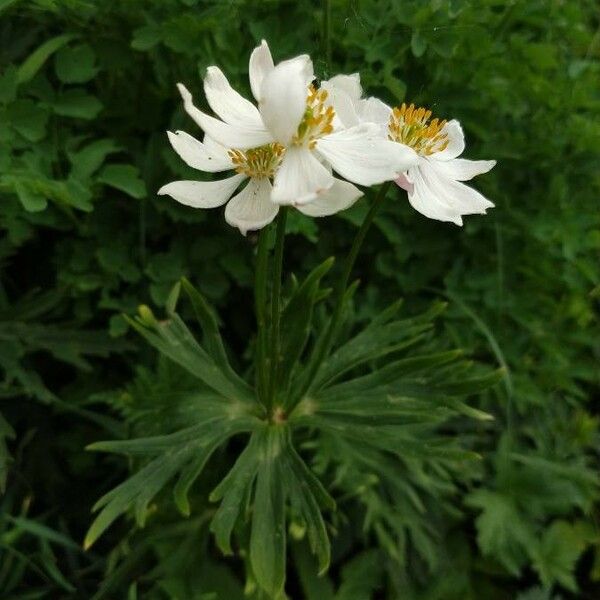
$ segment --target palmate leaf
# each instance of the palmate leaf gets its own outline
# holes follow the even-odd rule
[[[444,503],[442,498],[452,491],[453,466],[480,457],[440,431],[449,420],[461,417],[489,421],[492,416],[465,403],[464,398],[478,394],[503,378],[503,370],[482,373],[458,350],[441,350],[433,335],[433,321],[445,307],[439,303],[423,314],[409,319],[396,319],[400,303],[395,303],[331,354],[321,365],[313,385],[289,417],[290,426],[322,432],[316,447],[334,445],[328,453],[333,469],[338,464],[341,470],[338,477],[347,495],[359,492],[369,514],[365,526],[374,532],[388,552],[403,563],[410,544],[434,569],[436,541],[433,528],[423,527],[422,512],[428,504],[453,513],[453,505]],[[387,497],[394,498],[391,507],[387,503]]]
[[[231,553],[231,535],[246,503],[252,502],[253,510],[250,540],[250,557],[253,573],[261,587],[275,598],[282,592],[285,579],[286,551],[285,531],[286,513],[285,507],[289,504],[293,514],[305,524],[312,551],[317,555],[321,572],[328,568],[330,556],[330,546],[321,510],[326,508],[333,509],[336,504],[293,447],[289,427],[282,425],[264,425],[253,434],[248,444],[227,476],[211,494],[210,499],[221,503],[211,524],[211,528],[222,551],[227,554]]]
[[[172,313],[166,321],[157,321],[148,307],[142,306],[140,310],[140,317],[134,320],[127,317],[128,322],[151,344],[164,355],[180,365],[207,385],[226,398],[252,401],[252,393],[250,387],[238,377],[231,379],[228,375],[202,347],[195,339],[193,335],[177,314]]]
[[[373,444],[379,447],[426,455],[437,452],[435,445],[423,440],[418,431],[428,430],[454,416],[461,414],[481,420],[490,420],[491,416],[467,405],[456,397],[476,393],[498,381],[502,376],[502,371],[492,372],[482,377],[454,380],[455,372],[462,375],[465,366],[461,351],[452,351],[418,354],[415,348],[410,347],[410,357],[399,358],[364,375],[323,387],[303,400],[296,410],[296,417],[307,425],[320,427]],[[414,326],[415,320],[407,320],[404,329],[409,330]],[[440,378],[440,368],[447,366],[446,378]],[[396,357],[408,348],[402,348],[393,352]],[[346,344],[346,348],[356,345],[356,338]],[[322,368],[330,369],[331,361]],[[354,354],[350,364],[356,365]]]
[[[87,533],[84,545],[89,548],[114,520],[129,509],[134,508],[138,525],[143,526],[149,503],[170,480],[179,474],[179,478],[174,490],[176,504],[183,514],[189,515],[190,510],[187,498],[187,492],[214,451],[230,437],[239,433],[250,431],[256,426],[256,419],[249,415],[240,416],[228,414],[228,404],[224,402],[221,415],[203,419],[198,415],[200,422],[188,428],[169,435],[125,441],[101,442],[90,445],[88,449],[151,457],[141,469],[127,480],[101,498],[94,507],[94,511],[101,510]]]
[[[329,542],[321,509],[334,507],[333,501],[293,447],[289,428],[285,423],[273,424],[260,419],[261,407],[253,399],[250,387],[231,369],[218,330],[216,319],[205,301],[188,282],[183,281],[182,286],[190,296],[204,334],[206,349],[196,341],[174,310],[178,293],[176,288],[167,302],[168,318],[159,322],[145,306],[140,309],[140,318],[129,321],[150,343],[196,378],[201,391],[170,395],[182,408],[191,420],[190,426],[168,434],[129,440],[96,443],[89,447],[93,450],[121,453],[138,459],[140,467],[131,477],[100,499],[93,509],[99,512],[86,537],[85,543],[88,548],[117,517],[132,510],[140,527],[144,524],[149,504],[170,481],[177,479],[173,491],[176,504],[184,515],[191,513],[187,493],[215,449],[237,434],[250,433],[248,444],[229,473],[209,497],[213,501],[221,501],[211,525],[218,544],[225,553],[231,553],[231,535],[246,506],[253,505],[250,536],[250,560],[253,573],[260,587],[274,597],[283,591],[286,562],[286,522],[288,510],[305,525],[311,547],[318,557],[321,571],[329,565]],[[314,280],[318,281],[325,269],[315,273]],[[214,391],[207,394],[205,387]]]
[[[138,469],[130,478],[99,500],[93,510],[100,511],[85,541],[89,545],[119,516],[132,510],[139,525],[143,525],[149,503],[172,480],[175,501],[183,515],[192,512],[187,493],[215,450],[234,435],[248,434],[247,443],[232,467],[208,498],[219,504],[209,525],[218,546],[226,555],[233,552],[232,537],[237,533],[249,533],[249,561],[252,577],[269,598],[280,598],[284,592],[286,565],[286,524],[290,519],[305,536],[322,574],[330,564],[330,543],[323,513],[336,507],[333,499],[294,447],[295,436],[316,435],[345,450],[333,454],[338,465],[351,455],[359,478],[370,471],[376,474],[383,490],[359,483],[367,492],[370,518],[365,522],[399,561],[410,541],[423,555],[430,553],[436,542],[431,530],[413,525],[427,508],[427,493],[413,479],[433,489],[451,464],[478,456],[441,433],[440,427],[458,416],[487,420],[492,417],[465,404],[464,398],[488,388],[502,376],[501,372],[471,375],[472,366],[459,351],[440,349],[433,339],[433,319],[444,309],[441,303],[417,318],[397,319],[398,302],[345,342],[324,361],[306,395],[289,415],[282,409],[268,416],[251,386],[232,369],[219,331],[217,319],[208,303],[186,279],[174,288],[167,301],[167,319],[158,321],[147,307],[140,307],[140,317],[130,320],[132,326],[166,357],[184,369],[197,384],[181,394],[167,393],[177,408],[163,422],[175,429],[162,435],[94,444],[91,449],[122,453],[137,459]],[[296,389],[305,377],[305,349],[310,341],[312,306],[327,294],[319,285],[332,263],[326,260],[293,290],[283,312],[279,396]],[[203,334],[200,344],[175,311],[180,289],[189,296]],[[403,510],[387,510],[384,499],[390,495]],[[440,495],[452,488],[450,473],[440,486]],[[404,469],[409,479],[405,481],[395,476],[398,468]],[[146,383],[138,391],[144,398],[153,385]],[[155,414],[166,416],[164,400]]]
[[[348,371],[394,352],[407,348],[411,345],[422,340],[422,334],[431,330],[433,319],[443,311],[446,305],[442,303],[436,303],[431,310],[415,318],[393,321],[394,317],[402,305],[402,301],[397,301],[385,310],[353,338],[341,346],[328,358],[322,363],[311,389],[319,389],[331,383]]]

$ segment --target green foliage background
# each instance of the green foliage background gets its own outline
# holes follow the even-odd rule
[[[167,498],[142,530],[124,518],[90,551],[80,549],[95,500],[127,476],[125,459],[84,452],[86,444],[151,428],[152,393],[164,397],[187,385],[180,373],[131,334],[119,313],[133,313],[140,302],[162,307],[173,284],[185,275],[219,307],[226,341],[241,357],[254,328],[250,302],[255,244],[224,224],[222,211],[193,211],[154,193],[162,184],[176,178],[199,178],[169,149],[165,129],[196,130],[183,113],[174,83],[182,80],[200,98],[201,78],[207,65],[218,64],[240,90],[248,91],[246,58],[263,36],[278,59],[309,51],[320,78],[360,70],[365,89],[391,103],[411,101],[463,122],[469,158],[496,158],[499,165],[476,184],[497,206],[488,216],[467,218],[464,229],[428,220],[413,211],[400,193],[391,194],[368,238],[356,272],[363,282],[355,303],[358,317],[366,322],[401,295],[411,311],[444,297],[450,302],[442,323],[443,334],[480,361],[507,368],[505,382],[479,402],[496,420],[452,429],[484,460],[420,481],[423,501],[399,506],[392,490],[386,502],[374,491],[385,465],[359,470],[350,448],[319,446],[316,459],[324,470],[333,455],[348,461],[334,479],[340,510],[331,524],[333,561],[328,578],[318,578],[302,541],[292,542],[288,592],[292,598],[351,600],[413,598],[418,600],[596,598],[600,595],[600,532],[598,528],[598,427],[600,255],[600,177],[599,12],[594,0],[333,0],[328,3],[279,0],[134,0],[116,3],[79,0],[0,0],[0,480],[6,489],[0,500],[0,596],[8,598],[163,598],[234,599],[244,597],[243,559],[223,558],[207,528],[208,493],[219,480],[208,473],[196,487],[191,518],[183,520]],[[303,274],[327,256],[344,254],[365,211],[365,202],[336,218],[312,221],[294,214],[286,254],[286,270]],[[410,532],[402,549],[385,534],[393,513]],[[395,466],[392,478],[399,486],[410,475]],[[236,447],[214,459],[230,465]]]

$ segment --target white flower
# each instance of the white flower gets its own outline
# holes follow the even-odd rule
[[[189,166],[203,171],[214,172],[235,170],[237,174],[223,180],[205,182],[199,181],[176,181],[162,187],[158,193],[167,194],[183,204],[197,208],[213,208],[227,203],[225,210],[226,221],[244,234],[248,231],[262,228],[273,220],[278,213],[279,204],[272,202],[273,190],[271,180],[275,177],[286,154],[291,151],[278,142],[265,126],[257,108],[232,89],[222,72],[216,67],[209,67],[204,83],[204,87],[208,103],[221,120],[205,114],[194,106],[191,94],[182,84],[178,84],[186,112],[206,131],[203,143],[182,131],[167,133],[174,149]],[[350,183],[331,177],[331,172],[327,171],[331,181],[323,191],[305,203],[296,203],[299,210],[309,216],[318,217],[330,215],[349,207],[362,195],[361,191]],[[261,87],[265,74],[275,69],[267,46],[265,42],[253,52],[250,61],[250,82],[254,95]],[[291,60],[299,68],[310,62],[307,56]],[[239,193],[231,198],[239,186],[248,179],[248,183]],[[282,175],[283,181],[289,174],[288,168]]]
[[[186,101],[186,110],[205,132],[224,146],[241,150],[275,142],[285,149],[281,164],[275,173],[271,199],[277,204],[305,205],[318,200],[317,206],[325,207],[325,198],[331,203],[334,191],[356,194],[355,189],[334,178],[331,169],[354,183],[369,185],[396,178],[418,159],[411,149],[391,142],[381,137],[377,126],[371,123],[359,124],[355,127],[345,128],[342,120],[338,118],[325,90],[318,90],[311,85],[314,77],[311,59],[304,55],[274,65],[268,46],[264,40],[252,53],[249,68],[250,82],[253,94],[258,103],[258,109],[232,89],[223,75],[216,67],[210,67],[203,83],[208,103],[220,119],[209,116]],[[341,206],[349,206],[348,199],[337,199]]]
[[[214,172],[236,170],[236,174],[225,179],[213,181],[176,181],[163,186],[157,193],[169,195],[180,203],[196,208],[214,208],[227,203],[225,210],[225,219],[231,225],[236,227],[245,235],[247,231],[260,229],[271,222],[278,213],[278,206],[271,202],[270,197],[272,187],[269,180],[281,159],[281,147],[273,143],[245,151],[228,151],[206,135],[202,143],[182,130],[175,133],[168,132],[169,139],[174,149],[189,166],[203,171]],[[248,183],[234,196],[236,189],[248,178]]]
[[[324,88],[329,90],[334,105],[345,126],[350,127],[363,122],[373,122],[379,125],[380,134],[395,142],[411,147],[418,155],[418,162],[394,181],[408,192],[409,201],[416,210],[430,218],[462,225],[462,215],[483,214],[494,205],[480,193],[461,182],[487,172],[497,163],[493,160],[474,161],[458,158],[463,151],[465,146],[463,130],[457,120],[447,122],[431,118],[431,111],[405,104],[393,109],[376,98],[363,98],[358,74],[337,76],[322,84]]]

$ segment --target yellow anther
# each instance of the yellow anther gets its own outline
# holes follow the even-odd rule
[[[230,149],[228,153],[234,165],[236,172],[255,178],[273,177],[275,171],[279,165],[285,150],[283,146],[275,142],[263,146],[243,151],[236,149]]]
[[[302,145],[306,144],[310,149],[314,149],[317,139],[323,136],[333,132],[333,120],[335,116],[335,110],[331,105],[325,106],[328,96],[327,90],[323,89],[317,89],[311,84],[308,91],[306,105],[306,109],[297,131],[292,140],[293,145]]]
[[[421,107],[416,109],[414,104],[407,105],[403,102],[400,107],[395,107],[390,116],[388,135],[389,139],[406,144],[415,150],[418,154],[427,156],[445,149],[449,142],[447,134],[443,130],[448,121],[435,118],[430,121],[431,111]]]

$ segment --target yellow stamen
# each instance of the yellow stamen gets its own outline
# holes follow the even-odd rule
[[[295,136],[293,137],[292,142],[295,145],[302,145],[307,144],[310,149],[315,148],[317,139],[323,136],[333,132],[333,120],[335,116],[335,111],[331,105],[325,106],[328,96],[327,90],[315,88],[311,83],[309,90],[306,109]]]
[[[236,149],[227,150],[237,172],[255,178],[269,178],[273,176],[282,159],[285,149],[282,145],[275,142],[256,148],[250,149],[244,151]]]
[[[431,111],[424,108],[416,108],[414,104],[407,105],[403,102],[400,107],[395,107],[390,117],[388,139],[403,143],[409,146],[422,156],[427,156],[445,149],[449,145],[448,135],[442,131],[448,121],[435,118],[430,121]]]

